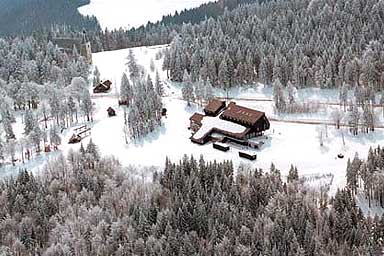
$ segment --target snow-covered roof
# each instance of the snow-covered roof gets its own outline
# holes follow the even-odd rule
[[[201,127],[193,136],[194,139],[199,140],[201,139],[214,128],[231,133],[235,134],[239,134],[244,133],[247,129],[247,127],[228,121],[221,119],[218,117],[205,116],[201,121],[202,125]]]

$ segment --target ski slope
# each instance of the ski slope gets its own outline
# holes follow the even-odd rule
[[[90,4],[83,6],[79,8],[80,13],[84,15],[95,15],[99,21],[102,28],[115,29],[124,28],[126,29],[134,27],[138,27],[142,25],[146,25],[149,21],[154,22],[161,20],[163,16],[170,14],[174,14],[175,11],[179,11],[200,6],[200,5],[208,2],[212,2],[212,0],[184,0],[180,1],[174,0],[143,0],[139,1],[121,0],[91,0]]]

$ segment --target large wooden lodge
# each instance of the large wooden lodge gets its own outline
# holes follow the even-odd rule
[[[190,129],[194,134],[190,137],[191,141],[200,144],[204,144],[210,141],[217,141],[230,140],[242,144],[247,145],[247,141],[252,138],[262,135],[264,131],[268,130],[270,128],[270,124],[264,112],[237,105],[235,102],[231,102],[226,106],[225,102],[217,99],[212,99],[204,109],[205,115],[198,113],[193,114],[190,119]],[[204,119],[210,119],[206,123]],[[202,128],[204,125],[209,126]]]

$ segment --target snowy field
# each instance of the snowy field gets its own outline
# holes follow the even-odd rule
[[[221,160],[232,159],[236,166],[243,164],[268,170],[272,162],[282,171],[283,175],[287,173],[291,164],[296,165],[301,175],[320,175],[332,173],[334,175],[330,189],[332,193],[345,184],[345,171],[348,158],[353,158],[356,152],[362,157],[366,156],[370,146],[376,146],[384,142],[384,129],[377,129],[376,133],[362,134],[356,137],[351,135],[344,129],[345,147],[343,144],[340,130],[336,130],[333,126],[328,126],[324,134],[324,146],[320,147],[318,137],[320,126],[315,125],[288,123],[271,121],[271,130],[266,132],[264,137],[257,139],[263,141],[264,145],[260,150],[256,150],[257,158],[255,162],[239,159],[238,154],[240,147],[232,146],[229,152],[223,152],[213,149],[211,144],[201,146],[190,142],[191,132],[187,129],[189,125],[189,117],[196,111],[203,111],[200,107],[194,105],[190,107],[181,99],[180,86],[166,80],[166,74],[161,69],[162,60],[155,60],[155,54],[167,46],[155,46],[153,47],[140,47],[133,50],[139,64],[149,69],[149,62],[153,59],[162,79],[166,85],[166,95],[163,99],[163,103],[168,110],[168,116],[163,121],[163,126],[143,140],[125,144],[123,134],[123,110],[117,106],[116,93],[119,89],[119,83],[122,72],[127,72],[126,61],[129,49],[94,54],[94,64],[99,68],[102,79],[112,79],[114,83],[112,90],[104,96],[97,96],[93,98],[96,107],[95,122],[92,129],[92,139],[99,147],[102,153],[114,155],[125,165],[149,166],[162,167],[167,156],[177,162],[184,154],[193,155],[197,158],[202,154],[208,160]],[[230,93],[230,97],[243,98],[254,98],[271,99],[271,89],[263,86],[258,86],[253,88],[243,89],[233,89]],[[328,90],[307,89],[298,91],[298,97],[309,98],[323,102],[337,102],[338,98],[336,91]],[[266,112],[268,117],[275,117],[272,102],[257,102],[245,100],[237,100],[239,104]],[[289,115],[283,118],[290,119],[326,119],[330,121],[329,112],[337,106],[325,106],[323,110],[313,115]],[[110,106],[117,109],[117,116],[108,119],[106,109]],[[76,148],[80,145],[70,145],[66,144],[62,147],[64,151],[71,147]],[[345,155],[344,160],[336,157],[341,153]],[[218,90],[215,95],[219,96],[225,94]],[[154,79],[154,72],[149,73]]]
[[[181,1],[173,0],[143,0],[139,1],[125,0],[91,0],[90,4],[79,8],[80,13],[84,15],[95,15],[99,21],[102,28],[114,29],[138,27],[142,25],[146,25],[149,21],[154,22],[161,20],[162,16],[175,13],[175,11],[180,11],[191,8],[197,7],[204,3],[211,2],[213,0],[185,0]]]
[[[160,46],[134,48],[133,52],[139,65],[141,65],[148,71],[152,58],[165,85],[165,96],[162,103],[168,110],[168,115],[163,120],[163,126],[144,139],[126,144],[124,139],[123,126],[123,110],[118,105],[118,94],[122,73],[128,71],[126,65],[129,49],[97,53],[93,55],[93,61],[100,71],[102,80],[109,79],[113,82],[111,91],[105,94],[91,95],[95,108],[94,123],[90,125],[92,129],[91,136],[84,139],[83,143],[87,144],[90,138],[96,143],[103,155],[113,155],[119,159],[124,166],[133,165],[143,167],[160,168],[164,165],[166,157],[170,157],[174,162],[180,160],[184,154],[193,155],[198,159],[202,154],[206,160],[232,160],[235,166],[247,165],[268,170],[272,162],[281,170],[283,175],[287,174],[291,164],[297,166],[300,175],[308,177],[332,174],[332,178],[328,176],[323,180],[312,181],[317,187],[319,183],[329,184],[332,195],[338,188],[345,185],[345,171],[348,158],[353,158],[357,151],[360,157],[366,156],[370,146],[376,146],[384,143],[384,129],[377,129],[374,133],[352,136],[344,128],[345,145],[343,145],[341,131],[329,126],[324,130],[324,125],[301,124],[277,121],[271,121],[271,128],[264,135],[256,140],[265,142],[262,148],[253,152],[257,154],[257,160],[253,162],[238,158],[238,150],[245,150],[231,144],[230,152],[223,152],[213,149],[211,144],[201,146],[190,142],[189,118],[194,112],[203,110],[194,104],[190,108],[181,98],[180,85],[169,82],[166,78],[166,73],[161,70],[162,60],[154,60],[157,53],[168,46]],[[271,88],[258,85],[247,89],[233,89],[230,93],[230,97],[238,98],[238,104],[266,112],[267,117],[294,120],[300,119],[311,120],[315,119],[330,120],[329,113],[334,106],[324,106],[324,110],[312,115],[288,115],[283,117],[275,115],[271,101],[257,101],[243,100],[248,98],[271,99]],[[320,91],[314,89],[298,90],[298,97],[310,97],[314,100],[325,102],[337,102],[337,92],[332,90]],[[23,167],[36,171],[42,167],[47,157],[57,156],[57,152],[38,157]],[[63,133],[63,143],[59,148],[65,155],[70,148],[78,149],[80,144],[67,144],[75,126]],[[109,106],[117,110],[117,116],[109,118],[106,111]],[[323,129],[324,146],[320,146],[318,137],[320,128]],[[12,172],[12,167],[1,170],[0,176],[5,176]],[[222,91],[216,90],[216,96],[224,95]],[[336,158],[341,153],[345,155],[343,159]],[[151,172],[141,174],[151,178]],[[21,133],[22,129],[15,128],[17,134]],[[155,72],[148,72],[154,79]]]

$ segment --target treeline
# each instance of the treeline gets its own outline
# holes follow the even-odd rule
[[[85,147],[81,146],[80,152],[69,152],[67,159],[62,156],[47,165],[41,175],[35,176],[24,171],[17,176],[0,182],[0,200],[2,204],[0,211],[0,252],[5,255],[27,255],[31,254],[52,255],[272,255],[371,255],[380,244],[384,233],[384,223],[382,219],[364,218],[355,203],[354,198],[349,190],[338,190],[330,205],[324,198],[319,198],[302,187],[295,172],[289,175],[288,183],[284,182],[279,171],[272,165],[269,173],[243,168],[235,176],[232,163],[228,161],[217,163],[185,157],[177,164],[167,161],[163,172],[154,174],[152,183],[145,183],[130,175],[137,170],[124,170],[114,158],[101,158],[96,145],[91,143]]]
[[[196,24],[210,18],[215,18],[223,14],[225,10],[232,10],[241,5],[257,2],[265,2],[262,0],[218,0],[220,1],[207,3],[195,8],[183,10],[180,13],[176,12],[172,15],[163,16],[162,20],[155,23],[150,22],[146,25],[135,28],[129,30],[119,29],[111,31],[107,29],[103,31],[89,31],[88,35],[92,44],[92,49],[94,52],[114,50],[126,48],[142,46],[166,44],[170,43],[177,33],[181,32],[182,28],[182,24]],[[75,30],[62,26],[54,29],[55,34],[60,35],[71,36],[72,33],[77,33]]]
[[[382,89],[384,82],[384,52],[382,31],[384,30],[384,2],[377,0],[346,0],[328,1],[293,0],[287,1],[279,0],[241,6],[232,11],[227,11],[216,19],[209,19],[195,25],[185,24],[172,44],[165,69],[170,70],[170,78],[175,81],[182,81],[184,69],[188,71],[194,81],[199,78],[208,79],[216,86],[227,88],[235,85],[250,84],[256,82],[267,84],[279,80],[284,87],[290,82],[297,87],[317,86],[323,88],[337,87],[346,84],[352,87],[370,86],[377,90]]]
[[[261,0],[220,0],[203,4],[198,7],[184,10],[179,13],[176,10],[175,14],[163,16],[162,20],[153,25],[162,25],[177,24],[182,25],[180,24],[187,23],[196,24],[207,19],[212,18],[216,18],[224,13],[224,9],[231,10],[236,8],[241,5],[256,2],[264,2]]]
[[[41,30],[41,31],[49,29],[51,26],[59,24],[66,25],[78,31],[84,29],[91,31],[95,31],[100,30],[100,26],[96,18],[96,17],[83,16],[78,12],[77,8],[90,2],[89,0],[57,0],[53,1],[49,0],[2,0],[0,4],[0,36],[27,36]]]
[[[355,194],[357,193],[359,188],[363,190],[365,196],[368,201],[369,208],[370,206],[377,205],[384,208],[384,149],[379,146],[376,148],[369,148],[368,156],[366,160],[362,159],[356,154],[352,160],[348,160],[347,171],[347,185],[351,191]]]

